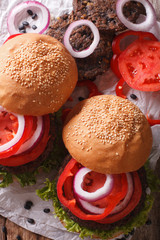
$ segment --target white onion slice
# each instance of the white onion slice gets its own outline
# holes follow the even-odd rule
[[[95,201],[100,199],[108,195],[111,191],[113,187],[114,181],[113,176],[108,174],[106,174],[106,180],[103,186],[95,191],[93,192],[88,192],[82,189],[82,185],[84,178],[86,174],[93,171],[87,168],[83,167],[76,173],[73,184],[75,193],[76,194],[83,200],[90,201]]]
[[[92,54],[97,46],[100,40],[100,35],[97,27],[91,21],[87,20],[79,20],[70,24],[65,33],[64,38],[64,43],[65,47],[66,47],[73,57],[80,58],[84,58]],[[74,28],[81,25],[85,25],[89,27],[92,30],[94,37],[92,44],[86,49],[81,51],[77,51],[73,49],[70,43],[70,36]]]
[[[24,143],[23,143],[15,154],[15,155],[20,154],[30,149],[38,140],[42,134],[43,128],[43,118],[44,117],[40,116],[38,117],[37,118],[37,126],[35,131],[31,138],[29,139]]]
[[[20,33],[19,26],[23,24],[22,23],[23,21],[27,21],[29,24],[30,25],[25,27],[27,33],[39,33],[41,34],[45,32],[49,25],[50,21],[50,14],[48,8],[46,7],[41,3],[37,1],[25,1],[27,2],[23,2],[15,6],[11,11],[8,16],[7,22],[8,30],[11,35]],[[32,19],[32,16],[27,13],[27,10],[32,10],[32,12],[37,14],[37,17],[34,19]],[[34,24],[37,28],[35,29],[31,28]]]
[[[127,180],[128,184],[128,190],[126,195],[124,199],[112,210],[110,214],[115,214],[121,211],[126,207],[130,200],[132,196],[134,187],[133,186],[133,180],[131,174],[132,173],[126,173]]]
[[[78,200],[84,209],[90,212],[90,213],[97,214],[103,214],[103,212],[104,212],[106,208],[101,208],[94,206],[90,203],[86,201],[79,198],[78,199]]]
[[[9,141],[2,145],[0,145],[0,152],[6,151],[7,150],[14,146],[22,137],[24,132],[25,126],[25,119],[23,115],[17,115],[19,114],[11,113],[16,116],[18,121],[18,128],[16,133],[14,137],[15,138],[13,138]],[[7,111],[1,107],[0,106],[0,111]]]
[[[151,3],[147,0],[136,0],[134,1],[139,2],[145,7],[146,13],[146,17],[143,22],[139,23],[140,24],[136,23],[136,24],[131,22],[127,20],[123,13],[123,8],[125,4],[126,3],[130,1],[128,0],[117,0],[116,9],[117,15],[120,20],[127,28],[132,30],[135,31],[148,31],[156,24],[157,26],[156,15],[155,11]]]

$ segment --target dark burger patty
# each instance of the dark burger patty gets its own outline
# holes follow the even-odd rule
[[[119,226],[123,226],[130,221],[132,221],[132,217],[133,218],[141,211],[144,206],[144,204],[146,196],[146,190],[147,186],[146,173],[144,167],[140,169],[139,168],[138,173],[141,181],[142,187],[142,195],[139,203],[132,212],[122,219],[114,223],[110,224],[103,224],[96,222],[88,220],[87,221],[79,219],[79,218],[72,214],[70,210],[62,205],[63,208],[67,214],[73,221],[78,223],[80,226],[85,227],[92,230],[98,229],[101,230],[110,230],[115,229],[115,227]]]
[[[19,166],[13,167],[9,167],[0,165],[0,169],[2,170],[6,170],[11,173],[14,174],[21,174],[25,172],[31,172],[37,169],[41,164],[49,155],[52,150],[54,145],[55,133],[55,120],[53,116],[54,115],[50,115],[50,134],[49,132],[50,137],[44,152],[35,160],[26,164]]]
[[[88,79],[94,80],[95,77],[103,73],[108,69],[110,65],[110,61],[112,54],[111,44],[116,32],[121,31],[125,29],[124,25],[120,22],[116,14],[115,6],[116,2],[115,0],[92,0],[88,1],[80,0],[73,0],[73,10],[71,14],[65,14],[61,16],[57,19],[53,19],[48,31],[47,34],[54,37],[60,41],[63,42],[64,33],[69,25],[74,21],[82,19],[86,19],[92,21],[96,25],[99,30],[100,34],[100,41],[95,51],[91,55],[87,57],[82,59],[76,57],[76,62],[78,67],[79,75],[79,80]],[[85,49],[92,43],[93,39],[93,35],[90,29],[86,26],[80,26],[71,33],[70,42],[73,48],[79,51]],[[125,11],[125,15],[132,21],[136,20],[140,13],[144,13],[144,9],[140,3],[135,2],[131,2],[126,4]]]

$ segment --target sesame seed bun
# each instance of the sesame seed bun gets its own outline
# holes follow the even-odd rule
[[[12,112],[25,115],[33,115],[37,116],[55,112],[64,104],[74,89],[78,78],[77,67],[73,58],[63,45],[59,41],[52,37],[45,35],[33,33],[29,33],[20,35],[8,41],[2,46],[0,48],[0,105]]]
[[[74,158],[84,166],[96,172],[107,174],[116,174],[135,171],[144,165],[151,151],[152,143],[152,136],[151,129],[145,117],[138,107],[128,100],[116,96],[108,95],[103,95],[99,96],[96,96],[78,103],[68,115],[63,130],[63,140],[66,147],[73,158]]]

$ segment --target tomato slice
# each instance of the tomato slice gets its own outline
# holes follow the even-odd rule
[[[39,157],[44,151],[46,147],[47,143],[49,139],[50,122],[49,115],[45,115],[44,117],[43,115],[44,126],[44,130],[43,135],[39,142],[34,147],[34,148],[29,151],[27,151],[21,154],[12,156],[8,158],[0,159],[0,164],[4,166],[18,166],[23,165],[29,162],[33,161]],[[30,134],[26,133],[27,137],[26,139],[28,139],[29,134],[31,137],[30,132],[28,133]]]
[[[116,214],[110,215],[103,219],[96,222],[98,222],[104,224],[110,224],[120,220],[126,216],[132,211],[134,210],[134,209],[138,204],[141,198],[142,192],[142,188],[138,173],[137,172],[133,172],[132,175],[134,182],[134,191],[130,201],[126,207],[120,212]]]
[[[1,112],[0,124],[1,128],[0,135],[1,143],[5,144],[3,143],[10,141],[14,136],[14,135],[17,131],[18,126],[18,122],[17,117],[16,117],[12,114],[7,112],[3,112],[2,114]],[[13,146],[7,150],[2,152],[0,152],[0,159],[9,157],[16,153],[20,147],[28,138],[32,129],[33,125],[33,117],[31,116],[25,116],[25,126],[23,134],[20,140]]]
[[[112,46],[113,56],[111,60],[110,66],[112,70],[118,78],[121,78],[121,74],[119,70],[118,64],[118,60],[119,56],[123,51],[129,45],[133,42],[138,39],[141,40],[145,40],[145,39],[149,40],[158,41],[158,40],[153,34],[148,32],[134,31],[128,30],[130,31],[126,31],[120,34],[115,37],[112,43]]]
[[[160,89],[160,43],[157,41],[139,40],[137,40],[134,42],[125,49],[120,55],[118,59],[118,64],[119,70],[123,78],[129,86],[135,89],[143,91],[159,91]]]
[[[114,175],[114,177],[115,183],[112,191],[108,196],[104,198],[103,203],[105,203],[105,209],[103,213],[101,214],[89,214],[83,211],[83,210],[76,199],[73,189],[73,181],[75,173],[83,166],[74,159],[71,159],[60,176],[57,185],[57,194],[59,199],[61,203],[65,206],[76,216],[81,219],[86,220],[93,220],[93,221],[102,219],[106,217],[112,210],[125,196],[127,192],[127,179],[125,174]],[[92,204],[99,204],[99,207],[103,207],[102,200],[100,200],[93,203],[92,201]]]

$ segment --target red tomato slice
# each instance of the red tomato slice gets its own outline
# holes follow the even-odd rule
[[[27,151],[24,153],[18,155],[12,156],[8,158],[0,159],[0,164],[4,166],[18,166],[23,165],[29,162],[33,161],[39,157],[44,151],[46,147],[47,143],[49,139],[50,122],[49,115],[45,115],[43,118],[44,122],[44,131],[43,135],[41,139],[37,144],[31,151]],[[28,138],[29,134],[27,137]]]
[[[0,134],[0,138],[2,141],[2,143],[7,142],[13,138],[15,133],[16,133],[18,127],[18,123],[17,116],[16,118],[13,114],[6,112],[5,112],[0,115],[0,123],[1,129]],[[20,147],[28,138],[31,133],[31,132],[33,125],[33,117],[31,116],[25,116],[25,126],[23,134],[20,140],[13,146],[7,150],[2,152],[0,152],[0,159],[9,157],[16,153]]]
[[[97,222],[105,224],[110,224],[120,220],[126,216],[132,211],[134,210],[134,209],[138,204],[141,198],[142,192],[142,188],[138,173],[137,172],[133,172],[132,174],[134,182],[134,191],[130,201],[128,204],[125,209],[124,209],[120,212],[116,214],[110,215],[103,219],[98,221]]]
[[[138,39],[141,40],[149,40],[158,41],[158,40],[153,34],[148,32],[134,31],[128,30],[130,31],[126,31],[120,34],[115,37],[112,43],[112,46],[113,56],[111,60],[110,66],[112,70],[118,78],[121,78],[121,74],[118,67],[118,58],[119,56],[125,48],[133,42]]]
[[[120,74],[121,72],[122,77],[127,83],[129,86],[135,89],[143,91],[159,91],[160,89],[160,43],[157,41],[139,40],[137,40],[134,42],[125,49],[120,55],[118,59],[118,63]]]
[[[74,195],[73,188],[73,181],[75,173],[82,167],[76,160],[72,159],[71,159],[60,176],[57,185],[57,194],[59,199],[61,203],[65,206],[76,216],[81,219],[86,220],[94,220],[92,221],[99,220],[105,218],[120,201],[121,200],[125,197],[127,190],[127,179],[125,174],[115,175],[115,183],[112,191],[105,199],[105,211],[101,214],[89,214],[83,211],[83,210],[76,199]],[[98,202],[97,200],[96,203]]]

